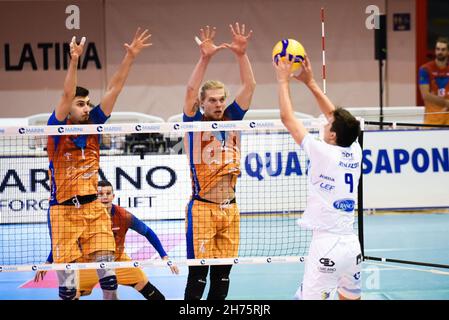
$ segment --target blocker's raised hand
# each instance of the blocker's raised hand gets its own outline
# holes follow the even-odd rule
[[[235,54],[240,55],[244,55],[246,52],[248,44],[248,40],[249,40],[252,34],[252,30],[250,30],[245,36],[245,24],[241,24],[241,28],[238,22],[236,22],[234,26],[231,24],[229,25],[231,33],[233,37],[232,42],[231,44],[226,43],[225,46],[233,51]]]
[[[72,59],[76,59],[80,57],[84,49],[84,45],[86,41],[86,37],[82,37],[80,44],[77,44],[75,35],[74,37],[73,35],[71,42],[70,43],[70,54],[72,58]]]
[[[224,44],[218,46],[214,44],[214,38],[216,33],[216,29],[215,27],[209,28],[211,27],[207,25],[204,29],[202,27],[200,30],[200,37],[196,36],[195,39],[196,42],[199,46],[201,51],[201,55],[204,57],[210,57],[220,50],[225,48]]]
[[[124,46],[126,49],[128,54],[129,54],[133,57],[135,57],[140,53],[142,49],[148,47],[152,45],[153,44],[146,41],[152,36],[149,33],[148,29],[146,29],[142,32],[140,32],[140,27],[139,27],[136,32],[132,42],[130,43],[132,44],[125,43]]]

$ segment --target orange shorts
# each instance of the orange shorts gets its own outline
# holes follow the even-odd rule
[[[96,200],[78,207],[58,205],[50,207],[50,222],[53,259],[55,263],[65,263],[72,262],[81,257],[97,251],[115,251],[115,242],[111,227],[111,219],[105,206],[98,200]]]
[[[224,205],[204,202],[196,200],[191,200],[186,209],[186,227],[187,249],[187,259],[224,258],[237,257],[240,237],[240,217],[238,208],[236,203]]]
[[[118,284],[125,285],[134,285],[138,283],[147,283],[148,279],[146,275],[141,268],[135,267],[137,268],[121,268],[115,269],[115,272],[117,279]],[[88,269],[86,270],[79,270],[79,291],[82,296],[91,294],[92,290],[99,281],[96,269]],[[125,254],[120,255],[122,256],[115,257],[115,261],[131,261],[131,258]],[[81,259],[83,260],[78,262],[86,262],[86,259]]]

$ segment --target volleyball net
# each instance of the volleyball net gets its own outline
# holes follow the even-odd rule
[[[364,162],[360,196],[364,196],[363,205],[366,215],[358,214],[359,237],[365,261],[377,261],[437,268],[449,269],[449,261],[441,248],[441,243],[446,243],[444,228],[449,210],[446,183],[449,172],[449,152],[446,141],[449,136],[449,125],[425,124],[421,122],[414,122],[405,117],[400,121],[364,121],[365,129],[362,141],[364,152]],[[382,240],[394,237],[394,242]]]
[[[158,237],[170,260],[162,261],[158,253],[145,237],[130,229],[126,235],[125,252],[132,260],[111,262],[111,267],[162,266],[172,263],[192,265],[215,264],[303,262],[311,239],[311,231],[304,230],[295,223],[306,207],[307,189],[307,171],[308,159],[279,120],[243,121],[176,123],[150,123],[17,127],[1,127],[0,146],[0,266],[2,271],[21,271],[78,268],[100,268],[100,263],[81,263],[44,264],[51,249],[51,242],[48,210],[51,184],[47,151],[48,138],[67,136],[72,140],[84,136],[95,135],[100,143],[100,167],[96,172],[99,181],[106,180],[112,184],[114,191],[113,204],[124,208],[151,228]],[[224,235],[238,240],[238,255],[217,259],[186,259],[186,211],[192,192],[192,182],[190,160],[184,142],[187,133],[202,133],[203,147],[202,155],[211,166],[218,165],[223,160],[216,149],[208,147],[205,137],[219,134],[225,136],[232,131],[239,140],[239,169],[235,191],[235,197],[240,219],[238,228],[233,229],[236,234]],[[58,161],[69,162],[64,167],[67,177],[73,177],[69,173],[80,169],[68,164],[76,157],[68,152],[59,156]],[[315,119],[308,119],[303,121],[311,133],[318,136],[323,123]],[[227,222],[221,217],[215,217],[216,229],[220,229]],[[61,174],[55,184],[61,186],[71,182]],[[202,175],[202,185],[206,185],[213,176]]]

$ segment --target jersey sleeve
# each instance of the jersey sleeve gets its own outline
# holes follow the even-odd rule
[[[66,125],[67,121],[67,118],[62,121],[60,121],[56,118],[55,113],[55,111],[54,110],[47,122],[47,125]]]
[[[136,217],[135,216],[131,214],[131,223],[130,228],[133,230],[146,237],[146,238],[152,245],[157,251],[161,257],[163,257],[167,256],[167,254],[164,249],[159,239],[152,229],[150,228],[144,223]]]
[[[224,112],[224,116],[230,120],[242,120],[244,117],[247,111],[242,109],[235,100],[226,108],[226,109]]]
[[[55,111],[54,110],[47,122],[47,125],[66,125],[67,123],[67,118],[62,121],[60,121],[56,118],[55,113]],[[60,140],[61,136],[48,136],[48,137],[54,140],[55,146],[55,148],[58,144]]]
[[[187,116],[184,112],[183,115],[183,122],[189,122],[200,121],[202,118],[202,114],[200,110],[198,109],[194,116],[192,117]]]
[[[427,69],[422,67],[419,70],[419,82],[418,80],[419,85],[426,85],[430,84],[429,74]]]
[[[89,116],[90,120],[95,124],[104,124],[110,117],[111,116],[106,116],[100,106],[101,105],[98,105],[92,109]]]

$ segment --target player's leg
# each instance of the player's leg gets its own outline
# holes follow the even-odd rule
[[[123,285],[132,286],[136,290],[142,294],[147,300],[165,300],[165,296],[151,283],[149,281],[146,275],[142,269],[138,268],[120,268],[116,269],[116,273],[118,284]],[[116,257],[116,261],[130,261],[131,259],[125,254],[124,254],[117,258]]]
[[[77,297],[83,296],[87,296],[91,294],[93,289],[95,286],[99,281],[97,271],[94,269],[88,269],[84,270],[79,270],[79,280]]]
[[[115,240],[111,228],[111,222],[110,217],[106,209],[98,199],[93,202],[83,205],[82,208],[86,221],[86,228],[85,232],[80,239],[80,245],[84,254],[87,255],[88,261],[99,262],[111,262],[115,260],[114,251],[115,253]],[[117,279],[114,269],[104,268],[102,269],[97,269],[100,286],[103,291],[103,297],[107,300],[113,300],[118,299],[117,290]]]
[[[145,297],[145,299],[150,300],[164,300],[166,299],[164,295],[151,283],[148,281],[144,282],[142,282],[136,283],[133,287]]]
[[[189,203],[186,210],[186,234],[187,256],[188,259],[194,259],[211,258],[213,253],[213,247],[212,243],[215,232],[211,219],[211,213],[210,204],[194,200]],[[201,300],[207,281],[207,277],[209,270],[209,266],[189,266],[187,282],[184,296],[185,300]]]
[[[361,300],[361,295],[356,298],[349,298],[348,296],[344,295],[343,295],[339,292],[338,291],[339,300]]]
[[[209,270],[209,266],[189,266],[187,282],[185,290],[184,299],[187,300],[201,300],[207,281],[207,277]]]
[[[212,213],[212,219],[214,222],[216,230],[213,252],[213,256],[217,258],[232,258],[238,256],[238,252],[240,236],[240,214],[236,202],[231,204],[223,205],[217,205],[215,209]]]
[[[337,286],[339,276],[340,260],[337,252],[339,237],[325,234],[314,233],[305,266],[303,281],[295,296],[296,299],[309,300],[332,300]]]
[[[50,227],[52,243],[52,250],[54,263],[64,263],[73,262],[81,256],[81,252],[78,246],[78,239],[83,230],[80,227],[81,223],[78,216],[74,215],[71,207],[56,205],[58,206],[51,206],[49,210],[50,222]],[[56,273],[58,278],[59,296],[61,300],[71,300],[76,299],[77,285],[77,275],[75,271],[71,270],[58,270]]]
[[[232,265],[215,265],[210,267],[210,287],[208,296],[206,300],[225,300],[228,294],[230,281],[229,276],[231,271]]]
[[[237,257],[238,253],[240,222],[239,212],[236,204],[235,203],[229,204],[217,206],[217,210],[212,214],[217,228],[215,239],[214,257],[219,258],[224,258]],[[210,300],[225,300],[228,294],[230,283],[230,274],[232,265],[218,265],[210,267],[210,287],[207,299]]]
[[[59,296],[61,300],[72,300],[77,299],[77,278],[75,270],[57,270],[56,272],[58,280],[59,286]]]
[[[345,247],[344,262],[341,263],[344,264],[344,268],[338,281],[338,289],[337,289],[340,300],[361,300],[361,268],[362,258],[360,244],[356,236],[347,236],[342,244]]]
[[[118,298],[117,290],[118,284],[116,275],[114,269],[106,268],[101,269],[97,269],[97,273],[100,285],[103,292],[103,298],[106,300],[117,300]],[[96,251],[96,252],[89,254],[89,260],[93,262],[114,262],[114,253],[111,251]]]
[[[195,200],[190,202],[186,211],[186,234],[187,256],[188,259],[195,259],[212,258],[214,253],[214,246],[213,242],[215,237],[216,229],[212,216],[213,208],[216,204],[212,204]]]
[[[121,268],[116,270],[118,284],[130,286],[140,293],[148,300],[165,300],[165,296],[151,283],[149,281],[142,269],[136,268]]]

